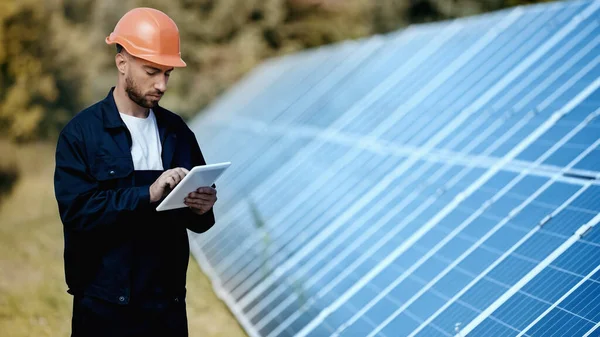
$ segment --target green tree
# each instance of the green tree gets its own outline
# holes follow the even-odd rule
[[[499,0],[235,0],[102,0],[3,0],[0,5],[0,135],[19,141],[23,141],[54,136],[67,121],[82,108],[102,98],[115,82],[114,47],[105,45],[104,38],[110,33],[121,16],[129,9],[140,6],[154,7],[165,12],[176,21],[181,32],[182,54],[188,65],[187,69],[174,71],[167,94],[161,104],[187,117],[192,116],[256,65],[264,59],[343,40],[360,38],[376,33],[384,33],[412,23],[452,18],[510,6],[539,1]]]
[[[3,2],[0,7],[0,130],[9,137],[18,141],[24,141],[49,136],[55,133],[58,126],[64,124],[80,104],[83,97],[82,86],[83,77],[79,69],[84,61],[85,53],[80,42],[85,42],[84,35],[66,22],[60,11],[51,5],[41,6],[37,1],[23,0]]]

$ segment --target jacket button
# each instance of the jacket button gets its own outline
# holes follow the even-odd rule
[[[119,299],[120,302],[124,302],[125,301],[125,297],[124,296],[120,296]]]
[[[112,169],[109,173],[109,175],[114,175],[115,173],[114,169],[113,171]]]

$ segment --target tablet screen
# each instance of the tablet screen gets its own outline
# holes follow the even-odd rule
[[[230,162],[198,166],[194,167],[167,196],[159,205],[156,209],[158,211],[163,211],[186,207],[184,200],[188,195],[190,193],[201,187],[205,187],[213,185],[218,178],[231,164]]]

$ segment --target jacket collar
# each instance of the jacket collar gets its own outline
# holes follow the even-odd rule
[[[163,108],[157,105],[153,110],[157,121],[157,125],[160,139],[163,149],[162,157],[163,165],[166,169],[170,166],[173,156],[174,149],[176,141],[177,121],[174,116]],[[126,130],[126,126],[120,116],[113,95],[115,87],[112,87],[107,96],[102,102],[102,115],[104,127],[108,129],[115,129],[122,128]],[[122,144],[124,148],[129,148],[126,144]]]
[[[109,91],[108,95],[102,102],[102,115],[103,119],[104,127],[110,129],[115,128],[126,127],[119,115],[115,100],[113,94],[115,87],[112,87]]]
[[[115,87],[112,87],[106,97],[102,102],[102,110],[104,127],[110,129],[115,128],[126,127],[119,114],[113,95]],[[155,115],[160,128],[162,127],[170,131],[175,131],[175,121],[162,107],[158,105],[152,109]]]

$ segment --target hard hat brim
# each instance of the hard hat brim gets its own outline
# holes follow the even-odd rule
[[[185,67],[188,65],[179,57],[175,56],[153,55],[138,55],[130,54],[141,59],[160,65],[164,66],[177,67]]]
[[[156,64],[164,66],[177,67],[186,67],[187,65],[181,58],[180,56],[168,55],[163,55],[145,54],[134,52],[135,48],[130,48],[127,40],[117,41],[122,39],[114,39],[109,36],[104,40],[108,44],[114,44],[118,43],[131,55],[135,57],[149,61]]]

